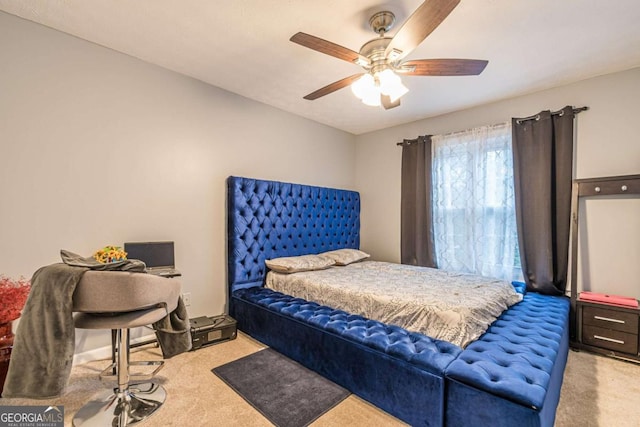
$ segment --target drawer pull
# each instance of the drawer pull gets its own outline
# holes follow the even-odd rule
[[[594,316],[594,319],[610,322],[622,324],[623,324],[627,323],[623,320],[616,319],[605,317],[599,316],[595,315],[597,316]]]
[[[597,335],[594,335],[594,339],[597,339],[610,342],[619,344],[624,345],[625,343],[624,341],[610,338]]]

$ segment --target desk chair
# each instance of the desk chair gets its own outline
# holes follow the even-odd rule
[[[181,291],[181,283],[175,279],[168,279],[148,274],[111,271],[87,271],[76,287],[73,298],[74,323],[76,328],[89,329],[107,329],[116,331],[116,361],[101,373],[101,377],[117,377],[117,386],[112,390],[106,390],[80,409],[73,419],[73,426],[117,426],[122,427],[135,424],[147,418],[160,408],[166,397],[164,387],[149,380],[163,367],[163,361],[129,362],[129,329],[150,324],[160,320],[176,309]],[[157,367],[151,374],[131,375],[129,369],[131,365],[153,365]]]

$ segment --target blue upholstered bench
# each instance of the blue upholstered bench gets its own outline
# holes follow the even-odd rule
[[[412,425],[440,425],[553,426],[568,346],[568,302],[566,298],[545,296],[533,293],[526,294],[523,301],[504,313],[483,336],[463,350],[454,345],[420,334],[259,287],[236,290],[232,296],[235,315],[244,331]],[[255,310],[250,307],[260,306],[265,310]],[[426,392],[420,397],[420,389]]]
[[[569,328],[569,298],[540,295],[536,293],[526,293],[522,302],[505,311],[478,340],[471,343],[446,369],[445,374],[448,379],[446,421],[447,426],[478,425],[513,426],[516,419],[518,426],[553,426],[568,350]]]
[[[450,343],[432,338],[422,334],[410,332],[402,328],[348,313],[264,288],[253,288],[249,290],[238,291],[248,300],[301,321],[305,322],[371,348],[401,359],[432,373],[441,374],[444,370],[461,352],[460,348]]]

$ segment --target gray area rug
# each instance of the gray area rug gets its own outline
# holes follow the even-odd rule
[[[271,349],[268,348],[213,369],[212,372],[219,377],[262,414],[278,427],[300,427],[307,426],[323,414],[346,398],[350,393],[345,389]]]

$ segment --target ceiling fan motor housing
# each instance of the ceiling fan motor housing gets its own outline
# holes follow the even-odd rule
[[[374,73],[378,72],[392,64],[387,64],[387,58],[385,55],[386,48],[393,38],[389,37],[380,37],[369,41],[362,46],[359,53],[363,56],[367,57],[371,62],[369,67],[371,72]]]
[[[383,34],[389,31],[393,26],[395,22],[395,16],[392,12],[388,11],[382,11],[377,13],[376,13],[370,18],[369,23],[372,30],[378,34]]]

